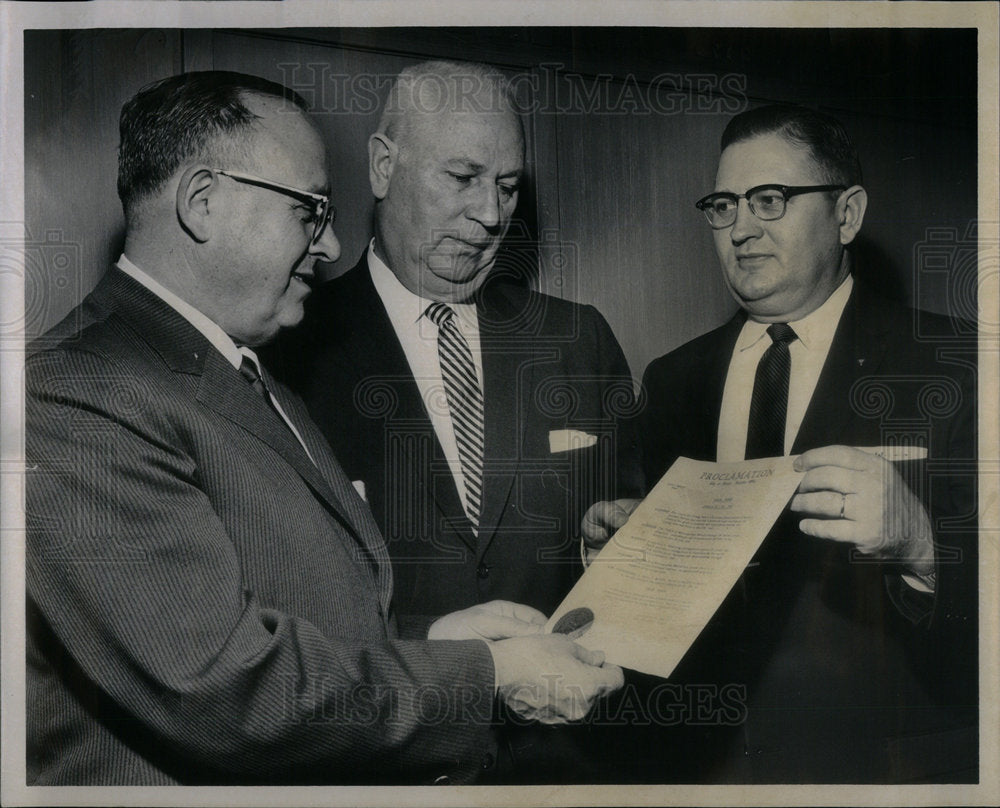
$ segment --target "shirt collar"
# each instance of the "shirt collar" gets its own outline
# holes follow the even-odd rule
[[[838,288],[816,309],[797,321],[788,322],[795,332],[798,341],[806,350],[831,342],[832,338],[853,288],[853,277],[849,274]],[[770,324],[747,319],[737,341],[737,350],[744,351],[750,348],[766,336]]]
[[[413,293],[402,284],[396,276],[374,251],[374,238],[369,242],[368,257],[368,264],[373,283],[392,321],[410,324],[416,323],[424,316],[428,307],[436,301]],[[466,328],[478,329],[478,322],[475,305],[471,303],[455,303],[449,302],[448,305]]]
[[[242,355],[232,339],[212,320],[162,285],[138,267],[122,254],[117,263],[120,270],[139,283],[177,312],[204,336],[235,368],[239,369],[242,359]]]

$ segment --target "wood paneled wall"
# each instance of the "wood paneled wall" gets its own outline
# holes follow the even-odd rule
[[[352,266],[369,241],[373,206],[367,177],[366,146],[388,83],[402,66],[429,57],[486,60],[516,76],[526,110],[529,173],[512,240],[531,242],[532,278],[543,291],[597,305],[616,331],[636,377],[651,359],[720,323],[735,309],[721,281],[708,226],[692,203],[712,188],[721,132],[733,111],[777,99],[820,105],[842,117],[859,144],[871,201],[858,253],[861,270],[890,290],[927,308],[975,317],[975,263],[954,258],[967,248],[976,217],[975,32],[680,29],[562,29],[333,29],[28,32],[25,43],[26,121],[26,221],[33,238],[57,237],[68,247],[68,259],[29,266],[29,337],[49,327],[92,287],[120,249],[122,221],[114,186],[118,112],[122,103],[148,81],[186,69],[228,69],[254,73],[291,85],[310,100],[328,144],[342,258],[324,272],[331,276]],[[946,269],[925,266],[926,245],[945,256]]]

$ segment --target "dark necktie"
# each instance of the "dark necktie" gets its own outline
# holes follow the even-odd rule
[[[256,364],[250,357],[243,355],[239,371],[244,378],[249,382],[253,390],[259,395],[273,408],[267,387]]]
[[[252,388],[265,402],[268,406],[290,430],[315,466],[315,460],[298,431],[273,397],[262,376],[258,365],[254,358],[242,352],[248,349],[241,349],[242,357],[239,372]]]
[[[453,310],[443,303],[433,303],[426,310],[427,315],[438,327],[438,356],[465,485],[466,501],[466,513],[474,528],[478,529],[482,498],[484,431],[484,411],[483,398],[469,345],[457,327]]]
[[[780,456],[784,455],[784,439],[790,368],[789,343],[798,338],[793,329],[786,323],[773,323],[766,330],[772,341],[760,360],[756,372],[749,417],[745,458],[750,459]]]

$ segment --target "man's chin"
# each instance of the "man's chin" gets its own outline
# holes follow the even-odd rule
[[[492,267],[493,261],[487,262],[461,262],[453,261],[446,265],[430,265],[425,268],[428,274],[423,275],[426,280],[424,284],[427,296],[445,302],[462,302],[470,298],[475,291],[484,283]]]

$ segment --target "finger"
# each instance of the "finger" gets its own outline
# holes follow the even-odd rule
[[[837,466],[824,465],[812,469],[805,474],[800,482],[797,491],[801,493],[816,491],[831,491],[839,493],[857,493],[867,485],[871,485],[871,477],[864,472]]]
[[[622,499],[614,502],[611,517],[611,524],[616,529],[624,525],[640,503],[641,499]]]
[[[839,493],[831,491],[822,491],[813,493],[797,494],[791,500],[790,507],[792,511],[814,517],[820,517],[826,519],[848,519],[846,498]]]
[[[799,527],[802,532],[813,537],[841,542],[859,544],[863,541],[857,532],[856,523],[846,520],[834,519],[836,520],[814,519],[801,519]]]
[[[607,525],[613,503],[602,501],[594,504],[587,510],[582,521],[581,530],[584,540],[589,544],[602,544],[606,542],[610,535]]]
[[[795,459],[793,466],[796,471],[806,471],[819,466],[829,465],[862,470],[874,468],[880,460],[880,458],[849,446],[837,445],[831,445],[806,451]]]
[[[613,664],[604,664],[601,669],[604,679],[601,694],[605,695],[619,689],[624,686],[624,675],[621,667]]]
[[[582,527],[585,537],[591,537],[597,541],[606,541],[612,532],[622,526],[637,506],[641,500],[625,499],[614,501],[600,501],[591,506],[587,511],[583,520]]]
[[[544,624],[529,622],[513,617],[495,616],[491,619],[479,620],[474,626],[484,639],[499,640],[521,636],[529,636],[541,633]]]

